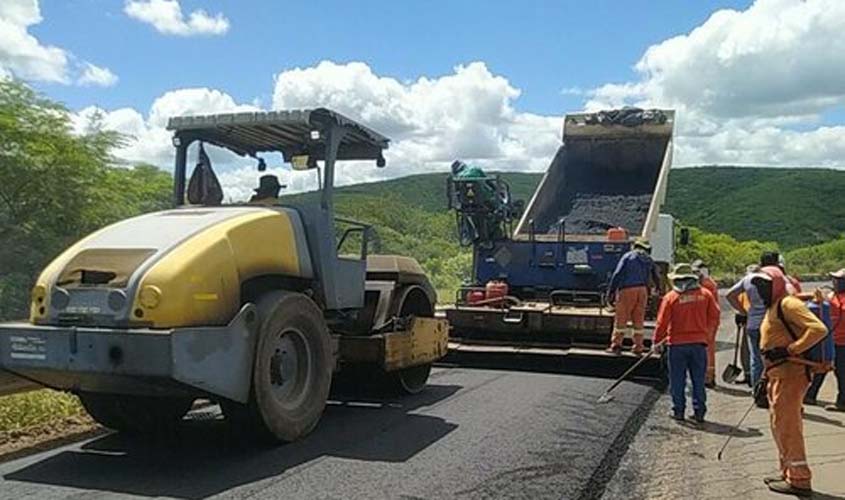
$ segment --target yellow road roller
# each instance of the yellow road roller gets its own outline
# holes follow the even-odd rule
[[[386,383],[407,394],[424,389],[433,362],[445,355],[448,343],[448,323],[434,317],[435,291],[417,262],[408,257],[368,254],[375,238],[372,226],[335,217],[332,203],[336,161],[373,161],[382,166],[389,139],[334,111],[321,108],[310,110],[258,112],[177,117],[169,120],[175,150],[174,209],[142,215],[107,226],[71,246],[44,269],[32,290],[29,321],[0,324],[0,368],[44,386],[76,393],[93,418],[108,428],[144,434],[168,427],[182,419],[197,399],[218,401],[227,420],[275,441],[294,441],[314,429],[325,407],[332,379],[364,366],[374,374],[361,383]],[[204,146],[221,148],[258,161],[258,170],[265,170],[265,157],[280,155],[294,173],[309,171],[319,179],[319,190],[296,204],[278,198],[279,180],[264,174],[251,202],[227,205]],[[197,148],[199,160],[187,179],[188,147]]]

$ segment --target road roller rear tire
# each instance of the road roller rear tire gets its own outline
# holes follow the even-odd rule
[[[311,299],[302,294],[291,292],[270,292],[259,299],[258,308],[261,325],[258,337],[253,368],[251,397],[247,406],[227,401],[221,405],[225,416],[234,425],[256,433],[260,439],[271,442],[290,442],[302,438],[315,428],[324,410],[328,396],[333,369],[333,358],[329,333],[320,309]]]
[[[156,434],[172,430],[191,408],[193,400],[189,398],[141,396],[97,393],[80,393],[79,397],[85,409],[94,420],[105,427],[118,431],[133,434]]]

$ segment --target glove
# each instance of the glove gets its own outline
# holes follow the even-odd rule
[[[735,323],[737,327],[743,327],[747,325],[747,315],[743,314],[735,314]]]
[[[786,347],[776,347],[765,351],[761,354],[769,361],[774,363],[780,361],[785,360],[791,355]]]
[[[654,343],[653,342],[651,349],[655,354],[660,355],[663,353],[664,349],[664,344]]]

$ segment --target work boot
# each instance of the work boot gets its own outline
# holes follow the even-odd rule
[[[704,414],[694,414],[692,417],[693,421],[697,424],[704,424],[705,422],[705,418]]]
[[[642,346],[634,346],[631,351],[634,356],[641,357],[643,354],[644,350]]]
[[[818,400],[814,398],[809,397],[805,397],[803,401],[803,404],[809,406],[818,406]]]
[[[680,412],[670,411],[668,415],[671,419],[676,421],[677,422],[682,422],[685,420],[683,411]]]
[[[774,492],[802,497],[811,497],[813,493],[812,488],[801,488],[794,486],[785,480],[771,481],[767,485],[770,490]]]
[[[827,411],[836,412],[845,412],[845,404],[827,404],[824,409]]]
[[[622,351],[622,347],[618,345],[610,345],[606,350],[606,352],[617,355],[621,355]]]
[[[705,384],[704,384],[707,389],[714,389],[718,386],[717,385],[715,380],[711,380],[709,381],[705,381]]]
[[[776,476],[771,476],[763,478],[763,480],[764,484],[768,485],[771,483],[781,481],[785,481],[785,477],[782,475],[778,475]]]

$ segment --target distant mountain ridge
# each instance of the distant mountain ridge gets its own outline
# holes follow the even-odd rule
[[[670,172],[669,187],[664,212],[672,214],[684,223],[711,232],[728,234],[739,240],[775,241],[786,250],[828,241],[845,233],[845,204],[836,203],[845,193],[845,172],[827,169],[805,168],[708,167],[675,168]],[[348,203],[362,197],[388,197],[429,212],[442,213],[446,208],[446,174],[436,173],[410,176],[372,183],[341,187],[338,192]],[[509,182],[514,196],[528,201],[543,174],[506,172],[501,175]]]

